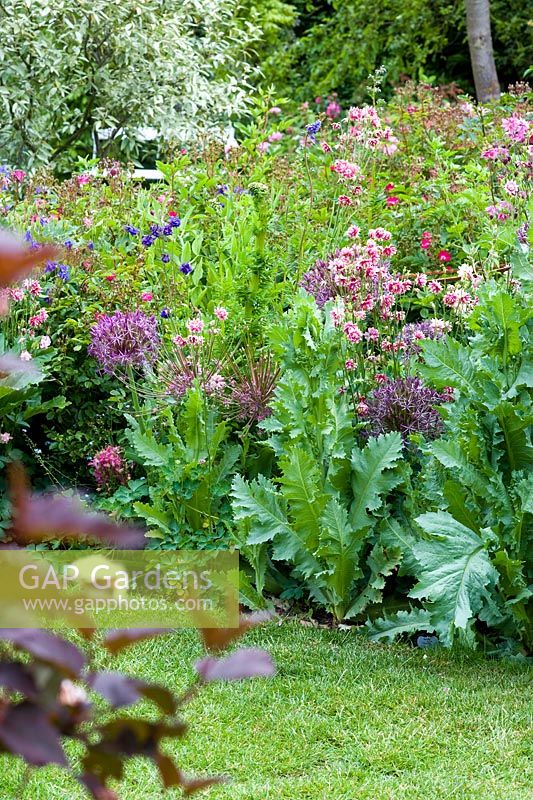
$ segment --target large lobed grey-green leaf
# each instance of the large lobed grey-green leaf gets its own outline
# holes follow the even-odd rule
[[[383,497],[400,482],[401,478],[393,469],[402,456],[402,441],[400,433],[394,432],[371,438],[363,450],[354,447],[351,460],[352,470],[352,488],[354,499],[350,509],[350,525],[356,531],[372,525],[373,520],[367,512],[379,509],[383,501]]]
[[[423,514],[415,520],[432,538],[420,541],[413,546],[413,553],[421,568],[418,577],[418,582],[408,595],[413,598],[426,600],[432,622],[445,644],[452,644],[455,629],[465,630],[480,610],[489,588],[494,588],[498,581],[498,574],[489,558],[486,541],[471,530],[455,520],[451,515],[445,512]]]

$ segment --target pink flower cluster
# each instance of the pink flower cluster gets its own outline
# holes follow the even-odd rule
[[[342,159],[338,159],[331,165],[330,170],[341,176],[341,178],[347,181],[352,181],[356,179],[360,172],[360,167],[356,164]]]
[[[529,122],[523,117],[513,114],[512,116],[502,120],[502,128],[510,140],[516,143],[522,143],[526,141],[528,137],[530,126]]]
[[[512,204],[506,201],[500,201],[495,205],[491,205],[487,206],[485,210],[488,215],[490,219],[496,219],[499,221],[505,221],[510,218],[514,210]]]
[[[353,107],[349,109],[347,119],[352,124],[349,129],[348,137],[370,150],[380,150],[387,155],[391,155],[397,150],[398,144],[398,139],[394,134],[392,129],[388,126],[383,125],[378,113],[374,107],[368,106],[361,107]]]
[[[118,484],[126,484],[129,478],[127,465],[123,458],[120,448],[115,446],[108,446],[94,455],[93,459],[90,462],[98,488],[112,488]]]
[[[38,313],[30,317],[29,322],[30,327],[34,328],[44,323],[48,318],[48,314],[45,308],[41,308]]]

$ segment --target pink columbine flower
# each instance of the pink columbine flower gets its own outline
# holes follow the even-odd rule
[[[351,206],[353,205],[353,201],[350,197],[345,195],[341,195],[342,196],[339,196],[337,202],[338,200],[339,205],[344,206]]]
[[[36,327],[42,324],[48,319],[48,313],[45,308],[41,308],[38,313],[30,317],[29,322],[30,327]]]
[[[442,285],[437,281],[433,280],[428,283],[428,289],[431,293],[436,294],[440,293],[443,289]]]
[[[444,249],[439,251],[437,257],[440,262],[446,263],[451,261],[451,256],[450,252]]]
[[[521,143],[526,140],[529,130],[529,122],[524,118],[513,114],[512,116],[502,120],[502,128],[510,139],[517,143]]]
[[[365,416],[368,414],[369,408],[363,398],[362,400],[360,400],[356,407],[356,411],[359,416]]]
[[[322,141],[320,147],[321,145],[322,151],[326,154],[332,152],[332,148],[331,147],[327,142],[323,141]]]
[[[507,194],[514,196],[518,195],[519,189],[518,183],[513,180],[509,180],[504,184],[504,188]]]
[[[19,170],[13,170],[11,173],[11,178],[15,181],[19,183],[23,182],[26,176],[26,174],[23,170],[17,169]]]
[[[275,131],[268,136],[268,140],[270,143],[274,143],[279,141],[283,138],[284,134],[280,131]]]
[[[400,199],[396,196],[390,196],[386,198],[386,205],[392,207],[397,205],[400,203]]]
[[[347,230],[346,235],[350,238],[354,239],[358,237],[360,232],[360,228],[356,225],[351,225]]]
[[[423,288],[426,286],[427,282],[427,275],[424,273],[417,273],[415,280],[415,286],[418,288]]]
[[[25,350],[21,352],[19,358],[23,361],[28,362],[33,359],[32,358],[31,354],[26,350]]]
[[[345,362],[345,369],[349,371],[353,371],[356,367],[356,362],[352,359],[347,359]]]
[[[347,322],[344,326],[343,331],[347,338],[349,342],[356,344],[360,342],[362,338],[362,332],[356,324],[352,322]]]
[[[380,335],[379,330],[374,327],[371,327],[366,330],[364,336],[367,341],[374,341],[374,342],[378,340]]]
[[[180,335],[176,335],[172,340],[175,345],[180,348],[184,348],[187,344],[187,339]]]
[[[42,349],[46,349],[50,347],[51,343],[51,338],[47,335],[43,335],[45,336],[42,336],[39,342],[39,348]]]
[[[200,316],[192,319],[187,322],[187,328],[191,334],[201,333],[204,329],[204,323]]]
[[[228,318],[228,312],[226,308],[222,307],[216,307],[214,310],[214,314],[219,320],[224,321]]]
[[[332,120],[338,117],[341,112],[341,108],[339,104],[335,102],[331,102],[327,105],[325,113],[327,117]]]
[[[276,115],[280,115],[282,113],[282,109],[279,107],[275,106],[271,108],[270,108],[268,112],[268,114],[278,116]]]
[[[31,279],[25,279],[22,284],[23,288],[27,290],[33,296],[37,296],[42,292],[40,284],[37,280]]]
[[[270,145],[268,141],[263,141],[257,145],[257,150],[261,153],[265,153],[269,150]]]
[[[360,172],[360,167],[356,164],[342,159],[338,159],[331,165],[330,169],[346,180],[354,180]]]
[[[141,300],[145,302],[151,302],[153,298],[153,294],[150,292],[143,292],[141,295]]]
[[[0,433],[0,442],[4,444],[6,444],[13,439],[11,434],[7,432],[4,432]]]

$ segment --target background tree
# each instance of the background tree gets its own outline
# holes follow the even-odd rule
[[[228,116],[244,109],[250,71],[246,58],[247,46],[255,38],[253,22],[239,18],[239,0],[121,0],[120,4],[102,0],[45,0],[37,5],[29,0],[3,0],[0,6],[0,157],[14,165],[30,165],[35,162],[60,161],[78,151],[85,156],[92,151],[92,135],[104,129],[111,129],[105,145],[99,136],[96,143],[101,151],[118,138],[125,145],[134,141],[139,127],[150,127],[179,139],[192,137],[199,129],[223,125]]]
[[[491,30],[490,11],[490,0],[465,0],[466,9],[468,40],[477,98],[480,103],[498,99],[500,95],[500,88],[494,58]]]

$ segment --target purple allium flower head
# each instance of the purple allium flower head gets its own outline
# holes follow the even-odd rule
[[[366,401],[368,410],[365,416],[368,425],[367,433],[372,436],[377,436],[383,433],[394,431],[400,432],[405,442],[411,434],[419,433],[428,439],[438,438],[443,429],[441,417],[435,407],[451,400],[449,394],[437,392],[429,387],[420,379],[415,376],[382,382],[369,396]]]
[[[139,233],[139,229],[134,226],[130,224],[126,224],[123,229],[128,233],[133,236],[138,234]]]
[[[153,316],[148,317],[142,310],[128,312],[117,311],[112,316],[102,315],[96,324],[91,328],[91,335],[92,341],[88,349],[89,354],[99,361],[104,371],[108,374],[114,374],[122,368],[129,367],[141,368],[154,362],[157,356],[160,342],[160,338],[157,329],[157,319]]]
[[[306,290],[309,294],[313,295],[319,308],[322,308],[328,300],[332,299],[336,294],[336,287],[326,262],[322,260],[317,260],[312,269],[304,274],[300,282],[300,286]]]
[[[404,353],[408,358],[423,351],[418,342],[428,339],[437,340],[445,338],[449,324],[441,320],[431,319],[415,323],[410,323],[404,326],[398,338],[404,343],[405,347]]]
[[[181,264],[180,268],[180,272],[184,274],[184,275],[188,275],[193,271],[191,266],[189,262],[185,262]]]
[[[161,257],[161,261],[164,263],[169,263],[170,259],[170,255],[166,253],[163,253]]]

